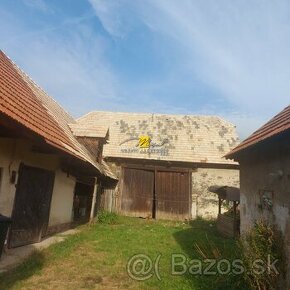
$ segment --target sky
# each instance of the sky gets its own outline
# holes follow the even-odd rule
[[[290,103],[290,2],[286,0],[255,0],[251,1],[235,0],[76,0],[0,0],[0,48],[69,112],[76,118],[93,110],[164,113],[169,114],[195,114],[218,115],[235,124],[242,140]]]

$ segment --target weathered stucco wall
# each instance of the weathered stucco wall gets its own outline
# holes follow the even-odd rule
[[[194,219],[198,217],[209,218],[216,218],[218,213],[218,200],[216,194],[210,193],[207,188],[212,185],[218,185],[239,186],[239,170],[237,169],[204,168],[193,169],[192,178],[192,218]],[[109,165],[113,172],[120,178],[121,176],[121,167],[117,165],[113,162],[109,162]],[[114,201],[119,198],[119,183],[113,193],[113,195],[111,189],[108,194],[112,194],[114,204],[118,204],[118,201]]]
[[[225,186],[223,185],[231,186],[235,186],[239,187],[239,170],[235,169],[205,168],[199,168],[192,173],[192,217],[194,218],[198,217],[209,218],[216,218],[218,213],[218,200],[217,195],[208,191],[208,187],[212,185],[218,185]]]
[[[14,198],[16,189],[15,184],[10,183],[10,175],[12,171],[18,172],[19,167],[20,163],[24,163],[24,164],[50,170],[55,170],[59,165],[58,159],[56,156],[34,153],[31,150],[31,144],[26,141],[18,139],[8,139],[0,138],[0,168],[2,168],[2,178],[0,192],[0,213],[5,214],[3,215],[11,216],[13,208]]]
[[[290,204],[290,154],[281,154],[281,150],[272,150],[276,153],[270,153],[259,156],[255,156],[255,159],[246,161],[242,161],[240,167],[241,171],[240,175],[241,181],[241,232],[246,233],[253,225],[254,221],[263,218],[265,218],[280,228],[284,234],[286,249],[286,253],[288,256],[288,272],[289,288],[290,286]],[[273,205],[272,209],[266,209],[261,207],[261,202],[260,193],[263,191],[273,191]]]
[[[20,163],[24,163],[26,165],[45,169],[55,171],[55,181],[52,198],[50,217],[50,225],[53,225],[57,223],[66,223],[71,221],[71,216],[73,201],[73,197],[75,181],[72,177],[68,178],[60,169],[59,157],[51,154],[43,154],[32,152],[31,149],[32,144],[26,140],[2,138],[0,140],[0,166],[2,174],[0,185],[0,213],[7,216],[11,216],[13,208],[15,193],[16,189],[15,184],[10,183],[10,175],[12,171],[18,172]]]
[[[245,232],[253,225],[254,221],[262,217],[265,217],[273,222],[273,223],[278,225],[283,232],[285,232],[290,212],[290,181],[289,177],[290,167],[290,156],[281,156],[281,159],[273,159],[267,158],[258,162],[246,164],[241,163],[241,231]],[[266,191],[273,191],[273,206],[272,210],[261,209],[261,204],[260,193],[265,190]]]

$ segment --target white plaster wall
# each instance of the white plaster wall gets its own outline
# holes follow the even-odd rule
[[[228,186],[234,186],[239,187],[239,169],[199,168],[192,173],[192,218],[200,217],[207,218],[216,218],[218,213],[218,200],[217,195],[208,191],[208,187],[213,185]]]
[[[59,165],[58,157],[53,155],[35,153],[31,151],[32,144],[26,140],[16,139],[0,138],[0,168],[4,168],[2,169],[3,175],[0,190],[0,213],[9,216],[11,216],[13,208],[14,198],[16,189],[15,184],[10,184],[10,176],[12,171],[16,171],[18,173],[20,163],[23,162],[24,164],[54,171]]]
[[[68,223],[72,221],[72,210],[73,206],[74,190],[76,182],[76,179],[72,177],[69,177],[63,172],[59,170],[56,173],[51,205],[49,222],[49,226],[51,226]]]
[[[267,154],[256,154],[255,159],[247,161],[241,162],[240,166],[241,192],[241,231],[243,235],[252,227],[255,221],[262,218],[266,218],[270,222],[277,225],[284,234],[288,267],[287,271],[288,287],[290,290],[290,206],[290,154],[281,154],[279,150],[273,150]],[[273,202],[273,206],[272,210],[262,209],[260,207],[260,190],[274,191]],[[277,172],[283,173],[280,176]]]
[[[50,211],[49,225],[55,225],[59,223],[66,223],[71,221],[75,180],[72,176],[68,178],[66,174],[60,170],[59,157],[55,155],[49,154],[33,153],[31,149],[32,144],[28,141],[17,139],[0,138],[0,168],[3,168],[2,172],[3,176],[0,185],[0,213],[7,216],[11,216],[13,208],[15,193],[16,189],[15,184],[10,184],[10,173],[14,170],[18,173],[20,163],[22,162],[26,165],[33,166],[49,170],[55,171],[55,180]]]

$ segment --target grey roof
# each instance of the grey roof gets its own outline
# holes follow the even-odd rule
[[[214,116],[174,115],[157,114],[135,113],[106,112],[96,111],[88,114],[78,119],[77,122],[79,126],[83,126],[105,128],[109,127],[109,142],[104,147],[103,157],[137,158],[159,160],[223,164],[237,164],[231,160],[227,160],[222,157],[239,143],[239,139],[234,125],[219,117]],[[151,139],[151,146],[149,150],[140,149],[138,146],[138,140],[140,136],[149,136]]]

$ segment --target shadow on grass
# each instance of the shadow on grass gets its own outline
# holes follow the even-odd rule
[[[10,289],[15,286],[20,286],[23,281],[36,274],[40,272],[44,265],[45,258],[43,253],[41,252],[35,252],[29,257],[25,261],[15,268],[7,272],[0,274],[0,289]]]
[[[247,290],[246,286],[245,286],[241,275],[234,275],[232,272],[232,261],[235,259],[239,259],[239,253],[236,240],[222,237],[217,231],[215,221],[211,221],[200,219],[189,222],[191,227],[177,232],[173,236],[186,254],[189,260],[195,260],[194,264],[196,267],[192,268],[194,273],[185,272],[186,278],[192,282],[193,288],[196,287],[203,290],[222,290],[239,289]],[[220,274],[219,268],[217,267],[218,262],[223,259],[227,259],[231,264],[229,273]],[[208,261],[206,263],[205,259],[214,259],[217,261],[214,266],[210,269],[210,272],[215,272],[215,274],[211,274],[205,273],[206,268],[210,265]],[[187,263],[187,268],[188,270],[191,264]],[[229,265],[222,265],[227,267]],[[178,271],[183,269],[181,267]],[[196,261],[198,260],[202,263]]]

